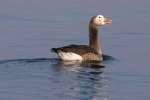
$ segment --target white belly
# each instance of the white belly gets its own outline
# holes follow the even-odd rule
[[[58,52],[58,57],[59,55],[60,59],[67,61],[74,61],[72,60],[82,61],[83,59],[81,56],[75,53],[71,52]]]

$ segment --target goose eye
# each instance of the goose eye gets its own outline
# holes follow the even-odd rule
[[[98,15],[97,18],[102,19],[104,17],[102,15]]]

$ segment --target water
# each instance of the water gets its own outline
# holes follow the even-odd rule
[[[150,60],[149,62],[150,55],[149,51],[150,51],[150,31],[149,29],[150,23],[149,16],[150,18],[149,10],[150,2],[147,0],[138,1],[132,0],[119,1],[121,0],[103,1],[96,0],[92,1],[88,0],[84,1],[78,0],[75,1],[71,0],[65,0],[61,2],[57,0],[53,1],[43,0],[0,0],[0,47],[1,45],[0,54],[0,100],[60,100],[58,99],[65,100],[149,100],[150,84],[149,76],[150,78]],[[102,51],[106,54],[113,57],[113,59],[107,59],[101,63],[87,62],[89,63],[60,62],[55,54],[50,53],[50,48],[57,47],[74,43],[79,44],[87,44],[88,40],[88,23],[90,16],[101,14],[109,16],[114,22],[110,25],[101,27],[100,35]]]

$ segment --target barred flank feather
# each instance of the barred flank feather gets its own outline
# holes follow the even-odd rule
[[[59,57],[63,60],[82,60],[80,59],[85,60],[101,60],[102,56],[101,58],[100,55],[97,51],[96,49],[92,48],[87,45],[69,45],[67,46],[66,46],[58,48],[52,48],[51,51],[57,53]]]

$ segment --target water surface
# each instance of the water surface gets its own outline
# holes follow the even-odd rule
[[[150,21],[149,19],[150,15],[150,2],[147,0],[138,1],[132,0],[127,0],[123,1],[117,0],[108,1],[90,0],[83,1],[79,0],[65,0],[61,2],[58,0],[53,1],[43,0],[1,0],[0,3],[0,76],[0,99],[3,100],[55,100],[107,100],[149,100],[150,84],[150,69],[149,64],[150,52],[150,29],[149,31]],[[100,40],[102,49],[104,53],[115,58],[106,60],[101,63],[83,63],[61,62],[57,59],[54,59],[58,56],[50,52],[50,48],[57,47],[74,43],[79,44],[88,44],[88,23],[90,16],[101,14],[109,16],[113,21],[112,25],[100,27]]]

